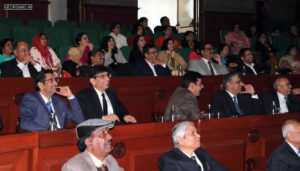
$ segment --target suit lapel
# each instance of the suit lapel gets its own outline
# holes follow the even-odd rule
[[[228,93],[228,92],[224,90],[225,98],[225,103],[226,101],[228,108],[229,106],[230,113],[228,114],[235,115],[236,115],[237,112],[235,108],[234,103],[231,97]],[[235,112],[236,113],[231,113],[231,112]]]
[[[101,114],[100,119],[103,115],[102,106],[101,107],[100,100],[97,93],[92,86],[91,88],[90,86],[91,98],[93,99],[90,101],[94,103],[93,107],[94,105],[95,107],[95,109],[98,115],[99,112]]]
[[[12,67],[16,70],[14,71],[16,76],[21,77],[23,77],[23,73],[21,69],[17,66],[18,62],[17,64],[16,58],[15,58],[10,61],[12,61],[12,65],[15,67]]]
[[[49,118],[50,118],[50,114],[46,105],[40,93],[39,92],[35,92],[35,95],[38,100],[38,101],[40,104],[40,106],[42,106],[44,115],[46,115],[45,117],[41,117],[45,120],[41,121],[41,123],[45,123],[48,124]],[[46,125],[47,128],[48,125]]]
[[[145,67],[143,68],[146,70],[146,74],[147,72],[150,76],[154,76],[154,74],[148,63],[145,61],[147,60],[143,60],[143,62]],[[155,68],[155,67],[154,66],[154,68]]]
[[[210,71],[207,65],[202,58],[199,62],[201,62],[199,67],[202,68],[203,68],[203,70],[206,74],[207,75],[211,75]]]
[[[197,170],[198,166],[199,167],[195,162],[196,161],[194,161],[181,151],[177,148],[175,148],[175,153],[177,153],[178,158],[179,156],[179,160],[178,164],[179,164],[184,168],[190,168],[187,170]],[[199,155],[196,154],[197,156],[198,158],[201,162],[204,168],[204,164],[202,160],[200,160],[202,159],[198,157]],[[205,168],[204,170],[206,170]]]
[[[86,161],[88,169],[87,167],[86,170],[93,171],[97,171],[97,169],[89,153],[87,152],[89,151],[86,151],[82,152],[83,157]]]
[[[51,98],[53,107],[56,115],[58,119],[59,123],[62,129],[64,127],[63,112],[60,110],[59,105],[58,99],[57,98],[59,97],[52,96]]]
[[[273,92],[272,96],[273,95],[272,99],[275,101],[276,107],[280,108],[279,99],[277,92],[275,92],[277,91]]]

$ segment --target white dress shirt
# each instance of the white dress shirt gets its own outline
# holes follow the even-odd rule
[[[116,43],[117,48],[119,49],[124,46],[128,46],[126,37],[121,34],[116,35],[112,32],[111,31],[110,36],[112,36],[113,37]]]
[[[43,94],[40,93],[41,96],[45,103],[45,104],[49,102],[50,101],[51,103],[51,108],[53,112],[54,113],[55,113],[54,106],[53,108],[52,98],[50,98],[50,100],[43,95]],[[58,128],[60,129],[61,127],[57,117],[57,114],[55,118],[56,119],[57,127]]]
[[[99,159],[89,152],[87,151],[89,155],[90,155],[93,162],[98,169],[102,164],[106,165],[104,162],[104,161],[99,160]]]
[[[18,64],[17,65],[20,69],[21,70],[22,70],[23,77],[31,77],[28,66],[28,63],[25,64],[21,62],[16,59],[16,60]],[[34,66],[37,71],[40,72],[41,70],[41,65],[37,63],[34,65]]]
[[[286,140],[287,143],[293,150],[297,155],[299,158],[300,156],[299,149],[297,148],[293,145],[287,141]]]
[[[155,77],[156,75],[157,77],[157,74],[154,67],[154,64],[151,63],[145,59],[145,60],[151,69]]]
[[[211,60],[210,62],[213,69],[215,75],[218,75],[217,70],[215,69],[213,64],[211,63],[213,63]],[[202,58],[203,60],[206,64],[209,69],[210,72],[210,68],[208,63],[209,61],[207,60],[208,59]]]
[[[188,154],[182,151],[184,154],[190,158],[193,156],[195,157],[197,163],[201,168],[202,171],[204,171],[203,164],[202,163],[198,158],[194,152],[193,153],[191,157],[189,154]]]
[[[287,106],[285,96],[278,92],[277,92],[280,108],[280,113],[288,113],[289,112]]]
[[[102,109],[103,112],[103,101],[102,94],[104,94],[105,100],[106,98],[107,106],[107,110],[108,114],[107,112],[108,116],[109,114],[113,114],[114,113],[111,101],[110,100],[105,92],[103,93],[101,92],[94,88],[94,89],[96,92],[100,101],[100,105]]]
[[[253,74],[257,75],[257,73],[254,68],[255,63],[254,65],[254,63],[250,63],[252,64],[250,65],[246,63],[243,63],[247,66],[251,68],[250,69],[255,73]]]

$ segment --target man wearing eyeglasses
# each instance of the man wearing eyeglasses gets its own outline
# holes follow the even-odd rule
[[[6,62],[4,62],[0,65],[1,73],[1,77],[35,77],[42,69],[41,65],[33,59],[28,48],[28,44],[24,41],[20,41],[15,43],[13,48],[14,50],[15,58]]]
[[[212,45],[209,43],[205,43],[200,47],[202,59],[201,57],[201,59],[190,60],[188,70],[191,71],[197,72],[203,75],[224,75],[228,73],[228,71],[226,67],[222,62],[219,54],[214,54],[214,50]]]
[[[58,79],[54,75],[52,70],[47,70],[39,73],[34,79],[34,85],[37,92],[28,93],[23,97],[19,108],[20,110],[20,125],[22,129],[29,131],[48,130],[52,130],[61,129],[65,128],[66,122],[81,123],[84,119],[81,109],[76,97],[72,93],[68,86],[58,86]],[[72,108],[68,108],[65,102],[60,98],[53,94],[57,94],[68,98],[69,103]]]
[[[89,75],[89,82],[91,86],[88,88],[81,90],[76,96],[78,99],[85,118],[85,120],[93,118],[99,118],[104,120],[117,121],[121,120],[127,123],[130,122],[135,124],[136,120],[132,115],[129,115],[129,113],[118,98],[118,97],[114,89],[109,88],[110,79],[111,75],[108,73],[108,69],[106,67],[99,65],[95,65],[92,69]]]

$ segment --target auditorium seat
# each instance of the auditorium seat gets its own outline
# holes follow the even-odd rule
[[[286,51],[289,46],[293,44],[291,43],[293,43],[289,37],[285,36],[281,36],[279,37],[275,37],[272,39],[272,43],[273,47],[276,51]]]
[[[61,63],[62,63],[67,55],[69,50],[72,46],[73,45],[63,45],[59,47],[58,52],[58,56],[61,61]]]
[[[78,28],[78,23],[74,21],[68,20],[59,20],[54,23],[54,27],[59,28],[63,28],[67,29],[72,33],[75,28]]]
[[[100,44],[101,42],[104,37],[109,35],[110,33],[110,31],[105,30],[101,32],[100,35]]]
[[[95,29],[100,35],[100,33],[103,29],[103,28],[102,24],[93,22],[81,22],[80,24],[80,28],[88,28]]]
[[[99,31],[98,33],[95,29],[89,28],[75,28],[73,32],[72,41],[73,39],[72,43],[75,44],[76,44],[75,41],[76,36],[80,33],[85,32],[83,33],[87,33],[89,40],[89,42],[94,43],[92,44],[96,47],[94,48],[99,48],[100,38],[100,36]]]
[[[23,24],[23,20],[19,18],[0,18],[0,23],[3,23],[7,24],[12,28],[15,26],[22,26]]]
[[[49,40],[49,46],[53,48],[57,53],[58,51],[60,46],[64,45],[68,45],[72,44],[71,38],[71,34],[70,34],[69,30],[62,28],[44,28],[44,30],[43,32],[48,36]]]
[[[188,60],[190,53],[194,50],[190,48],[180,48],[178,51],[178,52],[183,58],[187,63],[188,61]]]
[[[11,29],[9,25],[4,23],[0,23],[0,29],[1,27],[0,36],[0,41],[6,38],[10,38],[11,39],[12,38]]]
[[[122,51],[123,55],[128,62],[129,58],[130,52],[132,50],[132,46],[123,46],[123,48],[122,46],[120,50]]]
[[[52,27],[52,25],[50,21],[48,20],[43,20],[33,19],[29,21],[27,25],[30,26],[38,27],[40,32],[42,32],[44,28]]]
[[[32,44],[32,40],[34,36],[38,33],[39,33],[39,31],[38,27],[28,26],[17,26],[13,27],[13,38],[14,42],[19,41],[23,41],[27,42],[29,46]]]

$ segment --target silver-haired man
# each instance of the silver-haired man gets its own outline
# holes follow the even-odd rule
[[[208,152],[200,147],[201,143],[200,142],[200,136],[193,122],[185,121],[179,123],[175,125],[172,131],[172,135],[173,143],[175,148],[168,152],[162,155],[159,159],[158,164],[161,171],[183,171],[181,170],[190,171],[204,171],[208,170],[219,171],[227,171],[228,169],[224,167],[209,155]]]
[[[267,170],[270,171],[279,171],[277,170],[284,171],[299,171],[300,169],[300,122],[299,122],[295,120],[288,120],[283,124],[282,129],[282,134],[285,139],[285,141],[272,153],[267,162]]]
[[[118,164],[116,160],[109,154],[112,149],[112,137],[109,132],[109,129],[113,128],[114,126],[113,122],[107,120],[95,119],[90,119],[83,122],[76,127],[76,134],[79,141],[78,146],[81,153],[75,156],[65,163],[62,168],[62,171],[120,171],[124,171]]]

